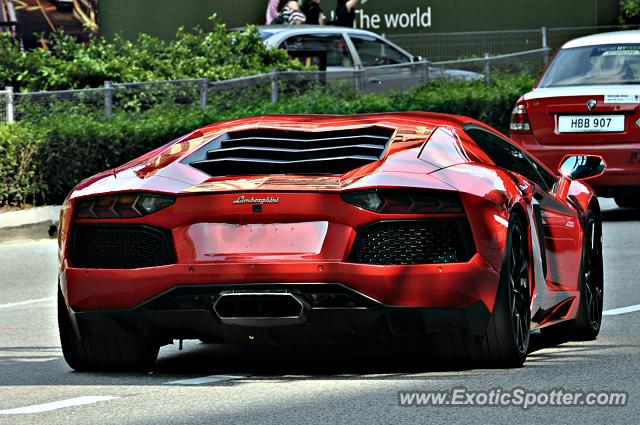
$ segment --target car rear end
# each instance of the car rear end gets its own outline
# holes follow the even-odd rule
[[[619,200],[637,197],[640,192],[640,32],[634,31],[628,35],[616,33],[588,37],[568,43],[558,53],[533,91],[526,94],[519,99],[513,110],[510,127],[512,139],[534,154],[550,168],[556,169],[563,156],[570,153],[597,154],[603,156],[608,165],[605,175],[594,180],[592,185],[600,196],[614,196]]]
[[[374,338],[417,336],[453,330],[479,336],[484,332],[497,291],[498,273],[476,249],[476,238],[483,249],[498,257],[489,229],[473,234],[471,227],[489,228],[481,224],[483,199],[454,191],[449,185],[426,175],[429,164],[416,161],[421,145],[405,150],[391,146],[399,136],[393,129],[376,126],[319,133],[269,130],[249,130],[225,134],[173,164],[181,174],[197,170],[211,177],[204,182],[174,194],[131,190],[71,197],[64,208],[61,285],[79,332],[133,333],[154,341],[196,338],[226,342],[288,342],[349,341],[355,336]],[[381,160],[385,155],[388,172],[380,172]],[[271,175],[274,169],[300,175]],[[487,217],[494,220],[495,208],[490,208]],[[357,169],[362,175],[357,179],[349,179]]]

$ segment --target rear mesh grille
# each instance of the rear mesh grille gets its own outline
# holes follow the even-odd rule
[[[269,174],[342,174],[381,159],[393,133],[393,130],[380,127],[368,127],[358,129],[318,132],[287,131],[262,129],[241,131],[226,134],[214,140],[183,161],[196,168],[212,176],[223,176]]]
[[[170,232],[142,225],[76,225],[70,249],[71,266],[79,268],[130,269],[136,268],[160,266],[175,263],[175,257],[172,246],[172,241]]]
[[[473,253],[472,240],[468,225],[464,220],[435,220],[431,221],[407,221],[381,222],[365,227],[359,231],[352,253],[351,261],[358,263],[381,265],[399,265],[451,263],[468,261]]]

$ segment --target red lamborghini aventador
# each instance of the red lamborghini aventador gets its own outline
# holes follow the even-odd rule
[[[600,210],[592,189],[580,181],[601,175],[606,165],[599,156],[567,156],[555,174],[494,129],[466,117],[424,113],[401,113],[352,116],[264,116],[217,123],[196,131],[128,163],[85,180],[72,191],[63,206],[60,234],[59,327],[64,355],[69,365],[76,370],[119,370],[149,367],[157,358],[159,347],[176,339],[199,339],[223,343],[274,344],[335,343],[343,341],[427,341],[425,349],[472,362],[508,367],[524,364],[531,329],[561,330],[568,339],[593,339],[599,331],[602,309],[603,279]]]

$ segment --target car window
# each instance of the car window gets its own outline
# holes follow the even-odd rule
[[[327,66],[347,67],[350,68],[354,66],[352,58],[345,40],[341,34],[315,34],[311,35],[305,34],[292,36],[286,39],[281,46],[288,50],[306,50],[327,51]]]
[[[367,67],[374,66],[398,64],[411,62],[411,59],[394,47],[385,42],[374,37],[361,35],[349,35],[360,57],[363,66]]]
[[[619,44],[615,45],[606,45],[561,49],[540,82],[539,87],[554,87],[584,85],[640,84],[640,44]]]
[[[550,173],[532,159],[524,152],[511,143],[496,135],[485,130],[473,127],[467,127],[464,132],[483,150],[496,166],[515,172],[527,178],[547,191],[552,187],[556,180]]]

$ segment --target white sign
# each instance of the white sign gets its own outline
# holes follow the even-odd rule
[[[360,8],[356,12],[356,27],[361,29],[378,30],[383,26],[388,29],[407,28],[428,28],[432,26],[432,11],[430,6],[425,8],[416,7],[415,11],[407,12],[399,12],[380,14],[368,14]]]
[[[640,94],[609,94],[604,96],[604,103],[616,103],[620,104],[633,103],[640,103]]]

